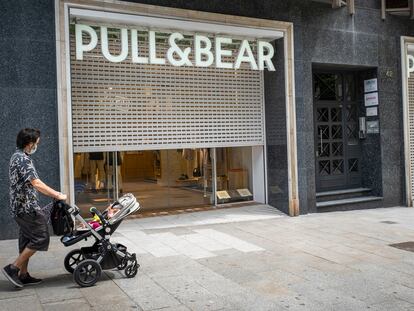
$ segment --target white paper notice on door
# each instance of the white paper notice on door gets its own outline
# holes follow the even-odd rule
[[[366,108],[366,116],[377,116],[378,114],[378,107],[370,107]]]
[[[371,92],[378,91],[377,79],[375,77],[374,79],[364,80],[364,92],[366,93]]]
[[[378,92],[374,92],[374,93],[365,94],[365,106],[374,106],[378,105]]]

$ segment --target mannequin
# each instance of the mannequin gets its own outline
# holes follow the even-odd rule
[[[98,190],[103,188],[104,186],[105,174],[104,164],[105,160],[105,156],[103,152],[91,152],[89,154],[90,172],[89,170],[90,176],[90,181],[92,184],[92,189],[94,190]]]
[[[123,191],[123,185],[122,180],[121,167],[123,159],[123,153],[121,152],[116,152],[117,167],[116,168],[117,170],[118,186],[119,191],[122,195]],[[109,152],[108,155],[108,189],[109,189],[113,188],[114,176],[113,174],[114,166],[113,152]]]

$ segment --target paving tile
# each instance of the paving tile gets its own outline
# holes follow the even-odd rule
[[[197,276],[194,281],[210,293],[217,296],[224,297],[231,297],[241,295],[243,295],[246,290],[245,287],[221,274],[213,271],[210,271]]]
[[[77,298],[79,299],[69,299],[61,301],[42,304],[43,310],[46,311],[70,311],[74,310],[79,311],[87,311],[91,310],[91,308],[90,304],[86,300],[82,298]]]
[[[25,296],[17,298],[3,299],[0,300],[0,310],[5,311],[27,310],[34,311],[41,311],[43,310],[37,296],[32,295],[30,296]]]
[[[240,251],[244,252],[263,251],[264,249],[250,243],[244,241],[240,239],[233,237],[230,235],[222,233],[213,229],[199,229],[195,231],[209,238],[217,241],[226,245],[232,246],[232,248],[234,248]]]
[[[388,288],[389,292],[391,292],[394,297],[407,302],[414,304],[414,288],[411,288],[403,285],[395,284],[395,285]]]
[[[229,245],[226,245],[219,242],[217,240],[211,239],[201,234],[197,234],[193,233],[194,234],[186,234],[181,237],[193,245],[197,245],[202,248],[208,251],[213,252],[214,252],[231,248]]]
[[[189,257],[193,259],[197,259],[216,256],[215,254],[201,247],[194,243],[189,242],[188,240],[181,236],[177,236],[173,234],[169,233],[161,233],[157,234],[153,234],[149,236],[158,241],[163,245],[167,245],[165,246],[172,249],[178,254],[181,254]]]
[[[195,276],[183,276],[179,277],[160,277],[156,278],[156,282],[178,300],[185,304],[185,301],[193,301],[195,302],[203,300],[210,299],[216,302],[216,295],[212,294],[206,289],[198,284],[195,279]]]
[[[149,310],[152,311],[190,311],[192,310],[187,307],[183,305],[178,305],[180,306],[168,307],[160,309],[156,308],[158,309]]]
[[[400,299],[395,298],[379,303],[374,303],[376,304],[369,305],[369,310],[372,311],[388,311],[392,310],[405,311],[410,311],[414,310],[414,304],[411,303]]]
[[[144,310],[150,310],[166,308],[172,308],[183,304],[178,300],[166,290],[153,280],[145,275],[139,275],[141,276],[130,279],[119,279],[114,281],[126,294],[129,297]]]
[[[194,300],[196,299],[187,299],[183,300],[183,302],[188,308],[192,310],[203,311],[209,311],[228,310],[234,307],[234,306],[219,297],[209,297],[211,298],[200,299]]]
[[[41,274],[38,276],[44,277],[43,282],[35,287],[32,287],[35,289],[41,303],[43,304],[52,302],[56,302],[80,298],[84,298],[78,286],[74,283],[72,275],[67,273],[59,274],[52,272],[45,277]]]
[[[90,310],[93,311],[122,311],[127,310],[134,311],[132,310],[138,311],[142,311],[143,309],[136,303],[132,301],[125,301],[125,299],[116,299],[106,304],[97,304],[91,307]]]
[[[86,299],[90,305],[96,307],[102,305],[106,305],[117,304],[132,302],[130,298],[126,296],[124,291],[114,282],[108,279],[106,275],[101,278],[101,280],[91,287],[80,288],[80,291]]]
[[[37,294],[33,288],[24,288],[23,290],[19,289],[16,289],[13,284],[6,279],[3,274],[4,273],[0,273],[0,300],[5,299],[18,298],[20,297],[33,296]]]

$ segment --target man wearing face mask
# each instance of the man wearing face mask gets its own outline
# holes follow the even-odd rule
[[[9,281],[18,287],[40,283],[43,280],[32,277],[28,272],[28,265],[30,257],[37,251],[47,251],[49,244],[49,233],[45,214],[39,205],[38,192],[58,200],[66,200],[67,196],[53,189],[40,180],[31,158],[31,156],[37,149],[40,139],[40,130],[28,128],[21,130],[17,136],[16,143],[17,147],[15,152],[11,157],[9,169],[10,189],[10,211],[12,216],[19,226],[19,257],[11,264],[5,266],[2,270]]]

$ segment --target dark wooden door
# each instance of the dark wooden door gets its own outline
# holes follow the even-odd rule
[[[316,188],[317,192],[324,191],[352,188],[361,186],[360,164],[361,150],[359,137],[358,104],[355,97],[355,82],[354,75],[349,73],[344,74],[340,73],[314,73],[314,122],[315,128]]]

